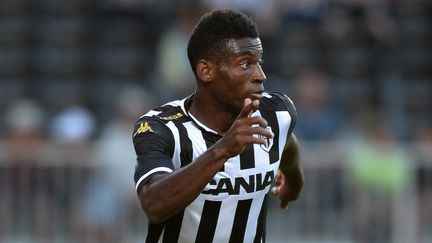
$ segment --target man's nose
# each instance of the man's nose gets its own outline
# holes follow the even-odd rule
[[[266,81],[266,79],[267,79],[265,74],[263,70],[261,65],[257,65],[257,67],[255,71],[255,80],[258,81],[262,83]]]

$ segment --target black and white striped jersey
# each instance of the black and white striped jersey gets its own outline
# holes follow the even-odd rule
[[[181,243],[202,242],[265,242],[265,221],[268,197],[271,185],[278,168],[283,148],[294,127],[296,119],[296,113],[294,105],[288,97],[280,93],[264,93],[258,110],[251,116],[262,116],[269,122],[269,128],[274,134],[273,138],[268,140],[266,145],[253,144],[247,145],[240,155],[230,158],[199,195],[192,203],[179,213],[160,224],[149,224],[146,243],[157,242]],[[171,102],[150,111],[138,120],[133,131],[133,141],[137,156],[137,164],[134,177],[138,193],[151,176],[160,173],[169,173],[191,163],[217,141],[222,137],[191,116],[186,110],[191,98]]]

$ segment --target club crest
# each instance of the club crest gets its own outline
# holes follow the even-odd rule
[[[260,144],[260,147],[265,151],[268,153],[273,145],[273,138],[268,138],[261,135],[258,135],[259,138],[262,138],[266,140],[266,144]],[[265,129],[273,133],[270,126],[269,126]]]

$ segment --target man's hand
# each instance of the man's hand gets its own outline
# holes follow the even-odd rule
[[[252,113],[258,109],[259,105],[259,100],[252,100],[249,98],[245,98],[243,107],[238,116],[228,131],[221,140],[220,139],[216,146],[223,147],[226,151],[226,157],[229,158],[236,156],[242,152],[246,144],[265,144],[267,140],[252,135],[258,134],[263,136],[267,138],[272,138],[273,134],[269,131],[265,129],[268,125],[267,121],[263,118],[259,116],[251,117]]]
[[[287,209],[288,207],[288,202],[294,200],[291,195],[290,190],[285,178],[284,174],[279,170],[276,175],[275,180],[275,184],[276,186],[272,188],[272,194],[279,197],[280,203],[279,203],[281,208],[283,209]]]
[[[287,141],[282,154],[280,166],[275,178],[275,186],[272,190],[273,195],[278,196],[280,200],[280,207],[283,209],[287,209],[289,201],[297,200],[299,197],[303,188],[304,182],[304,177],[302,169],[300,165],[300,156],[299,145],[297,140],[294,134],[291,134]]]

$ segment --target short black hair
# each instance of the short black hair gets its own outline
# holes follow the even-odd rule
[[[228,40],[232,39],[249,38],[257,38],[259,35],[256,24],[252,19],[245,14],[237,10],[229,9],[218,9],[204,15],[202,17],[193,30],[189,40],[187,49],[189,61],[196,76],[196,65],[199,59],[208,59],[214,61],[220,60],[224,51]]]

